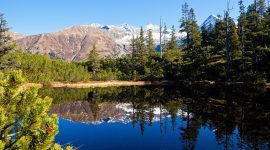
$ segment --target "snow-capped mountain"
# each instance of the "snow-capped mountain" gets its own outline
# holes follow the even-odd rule
[[[211,26],[210,25],[210,24],[214,26],[215,26],[217,20],[221,18],[218,18],[218,17],[214,15],[210,15],[203,23],[201,26],[205,25],[207,27]]]
[[[133,35],[135,36],[135,37],[139,35],[140,29],[141,28],[131,25],[127,24],[115,25],[108,25],[94,24],[90,24],[90,26],[97,28],[104,31],[111,32],[114,34],[118,31],[119,32],[123,32],[124,34],[124,36],[116,36],[116,42],[121,45],[129,45]],[[159,25],[149,24],[145,27],[144,26],[145,38],[147,35],[147,31],[151,29],[153,33],[153,38],[156,44],[158,45],[160,38],[160,27]],[[172,30],[171,29],[167,29],[165,32],[164,30],[162,31],[163,39],[164,39],[168,41],[170,38]],[[181,38],[183,34],[181,34],[177,32],[176,36],[179,38]]]
[[[92,24],[73,26],[56,32],[48,33],[26,36],[20,36],[19,38],[15,38],[23,51],[42,54],[47,55],[53,58],[58,58],[68,61],[82,61],[86,59],[89,51],[95,44],[99,53],[100,57],[120,57],[130,53],[130,44],[132,36],[139,37],[140,28],[132,25],[127,24],[115,25],[103,25],[96,23]],[[158,46],[160,42],[160,29],[159,25],[149,24],[143,28],[145,32],[145,37],[147,36],[147,32],[150,28],[153,33],[153,37],[156,44]],[[162,41],[169,41],[171,34],[171,29],[168,29],[162,33]],[[186,34],[177,32],[176,36],[180,39]]]

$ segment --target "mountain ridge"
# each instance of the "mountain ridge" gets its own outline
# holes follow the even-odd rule
[[[67,61],[85,61],[91,48],[96,45],[99,56],[103,58],[106,57],[112,57],[110,58],[120,57],[131,53],[130,47],[130,43],[133,35],[138,36],[139,34],[140,28],[132,25],[127,24],[113,25],[104,25],[96,23],[90,24],[73,26],[65,28],[55,32],[37,34],[35,35],[24,35],[17,33],[13,32],[9,33],[17,42],[22,51],[41,54],[46,55],[54,59],[61,59]],[[159,45],[160,27],[157,25],[149,24],[143,28],[145,32],[151,28],[153,32],[153,37],[156,45]],[[164,37],[168,42],[170,35],[171,29],[167,29],[164,33]],[[178,40],[185,35],[177,32]]]

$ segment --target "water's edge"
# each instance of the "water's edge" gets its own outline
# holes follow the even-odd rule
[[[156,86],[163,85],[170,85],[189,84],[202,84],[211,85],[215,84],[226,85],[243,85],[258,86],[262,86],[266,88],[270,88],[270,83],[258,83],[238,82],[225,82],[205,81],[169,81],[163,80],[165,81],[101,81],[81,82],[76,83],[60,82],[54,82],[46,84],[38,83],[26,83],[22,86],[22,90],[24,90],[34,86],[35,87],[41,88],[44,87],[51,87],[58,88],[62,87],[71,88],[91,88],[108,87],[112,87],[131,86],[148,86],[152,85]]]

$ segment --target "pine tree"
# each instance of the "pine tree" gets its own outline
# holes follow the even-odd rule
[[[245,7],[243,1],[244,0],[241,0],[239,1],[240,15],[238,19],[238,24],[239,34],[241,38],[241,43],[242,59],[242,66],[243,70],[246,70],[245,49],[245,44],[246,46],[245,42],[246,38],[245,40],[245,28],[247,23],[246,16]]]
[[[226,52],[225,50],[226,54],[226,66],[227,72],[230,72],[231,70],[231,62],[230,55],[231,51],[229,43],[230,42],[229,39],[230,38],[229,35],[230,37],[229,32],[230,29],[229,18],[230,20],[229,15],[229,6],[228,4],[227,9],[225,13],[225,17],[226,29],[226,39],[225,44]]]
[[[186,33],[186,38],[184,39],[183,40],[184,47],[188,52],[190,48],[190,15],[189,17],[190,12],[189,7],[187,3],[186,2],[183,6],[182,4],[182,18],[180,20],[181,25],[180,26],[180,32],[185,33]]]
[[[9,30],[7,22],[4,17],[4,15],[0,13],[0,57],[4,55],[8,52],[12,50],[16,47],[16,43],[12,39],[7,33]]]
[[[164,23],[163,32],[163,36],[164,34],[163,39],[163,49],[164,53],[168,48],[167,47],[167,39],[166,35],[168,31],[167,32],[167,27],[166,23]]]
[[[141,27],[140,32],[139,39],[138,37],[137,49],[141,60],[142,59],[145,57],[146,57],[147,53],[146,49],[145,40],[143,27]]]
[[[194,62],[194,59],[197,57],[196,54],[198,52],[201,45],[201,35],[199,31],[199,28],[196,21],[195,13],[193,8],[189,9],[189,7],[187,3],[185,3],[182,7],[182,19],[180,20],[181,24],[180,28],[181,28],[180,32],[185,32],[187,35],[185,39],[183,41],[184,44],[186,49],[186,59],[191,61]]]
[[[167,49],[170,50],[178,50],[179,48],[176,34],[176,30],[174,26],[172,26],[172,28],[170,40],[167,44]]]
[[[137,43],[136,45],[139,58],[138,58],[139,60],[137,61],[141,63],[140,64],[144,66],[147,60],[146,61],[147,57],[148,53],[147,54],[147,49],[145,44],[145,40],[144,31],[142,27],[141,26],[140,33],[140,34],[138,38]]]
[[[138,65],[138,61],[139,55],[137,49],[138,38],[135,38],[133,34],[132,38],[131,43],[130,47],[131,45],[131,61],[132,65],[131,63],[132,69],[132,76],[133,80],[135,80],[136,82],[137,78],[137,70],[136,70]]]
[[[205,24],[201,27],[201,35],[202,39],[201,46],[204,47],[208,46],[210,44],[209,39],[209,34],[208,29]]]
[[[192,61],[197,60],[199,60],[201,56],[201,44],[202,40],[201,33],[200,33],[198,25],[196,20],[195,13],[193,8],[191,8],[190,11],[191,27],[191,45],[190,43],[192,50],[192,57],[191,55]]]
[[[225,33],[225,22],[222,20],[220,15],[217,17],[220,19],[217,19],[216,24],[213,31],[214,32],[213,35],[214,39],[213,37],[213,42],[215,49],[214,54],[221,55],[225,54],[224,53],[225,45],[226,34]]]
[[[240,41],[239,37],[237,33],[237,28],[234,22],[231,20],[230,24],[229,37],[229,43],[230,55],[231,65],[235,65],[234,64],[235,61],[240,59],[242,52],[240,50]]]
[[[147,35],[147,41],[146,39],[147,46],[147,50],[149,55],[152,56],[156,56],[157,52],[156,54],[155,46],[155,42],[154,42],[152,29],[149,29]]]
[[[96,47],[94,44],[93,46],[89,53],[88,58],[87,65],[88,63],[88,70],[90,71],[95,75],[98,70],[99,72],[100,66],[100,62],[99,57],[97,52]]]
[[[145,45],[146,40],[144,36],[144,31],[142,27],[141,28],[140,32],[139,37],[135,38],[133,37],[131,44],[132,49],[132,62],[134,67],[133,74],[133,79],[136,80],[138,79],[138,75],[140,75],[144,76],[146,72],[145,69],[147,60],[149,53],[146,44]]]
[[[15,71],[6,77],[1,73],[0,74],[0,135],[0,149],[44,149],[44,150],[57,147],[61,150],[61,146],[57,145],[53,145],[54,138],[58,131],[58,125],[57,127],[58,119],[56,115],[48,116],[47,112],[53,100],[47,97],[43,99],[38,97],[38,88],[31,88],[25,91],[19,90],[23,82],[22,75],[22,71]],[[67,149],[71,149],[69,146]]]
[[[254,3],[249,6],[247,12],[247,31],[248,29],[247,36],[247,40],[250,41],[248,49],[253,53],[250,58],[250,60],[253,60],[253,67],[255,71],[258,71],[259,67],[260,58],[263,52],[264,54],[265,50],[265,46],[267,45],[268,41],[266,40],[268,36],[267,34],[268,34],[266,27],[266,18],[265,20],[266,8],[265,1],[263,0],[258,0],[260,1],[254,0]]]
[[[193,49],[196,49],[200,47],[201,45],[202,38],[200,33],[198,25],[196,20],[195,13],[193,8],[190,9],[191,26],[191,45]]]
[[[208,42],[208,46],[214,46],[215,44],[215,39],[216,41],[215,36],[215,32],[216,34],[215,29],[217,27],[212,24],[211,23],[207,29],[208,33],[208,37],[206,37],[208,40],[207,44]],[[202,39],[205,39],[205,37],[202,37]]]
[[[131,51],[131,56],[133,60],[136,56],[137,58],[138,53],[137,55],[136,44],[137,42],[136,41],[137,39],[133,36],[135,35],[132,35],[131,44],[130,43]]]

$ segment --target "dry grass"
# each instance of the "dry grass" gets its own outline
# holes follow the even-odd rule
[[[151,85],[151,82],[145,81],[94,81],[90,82],[86,82],[70,83],[54,82],[49,84],[48,86],[51,87],[59,87],[76,88],[88,88],[105,87],[128,86],[140,86]]]
[[[29,89],[29,88],[34,86],[39,88],[46,87],[52,87],[59,88],[57,87],[76,88],[89,88],[108,87],[112,87],[131,86],[139,86],[158,85],[177,85],[178,83],[191,84],[195,83],[199,83],[216,84],[216,83],[217,82],[206,81],[194,82],[168,81],[90,81],[88,82],[69,83],[61,82],[53,82],[48,84],[30,83],[25,83],[21,88],[20,86],[19,91],[23,91]],[[243,82],[226,82],[222,83],[217,83],[218,84],[228,84],[226,85],[235,84],[246,84]],[[266,83],[263,87],[270,88],[270,83]],[[1,87],[0,89],[0,94],[1,92]]]

